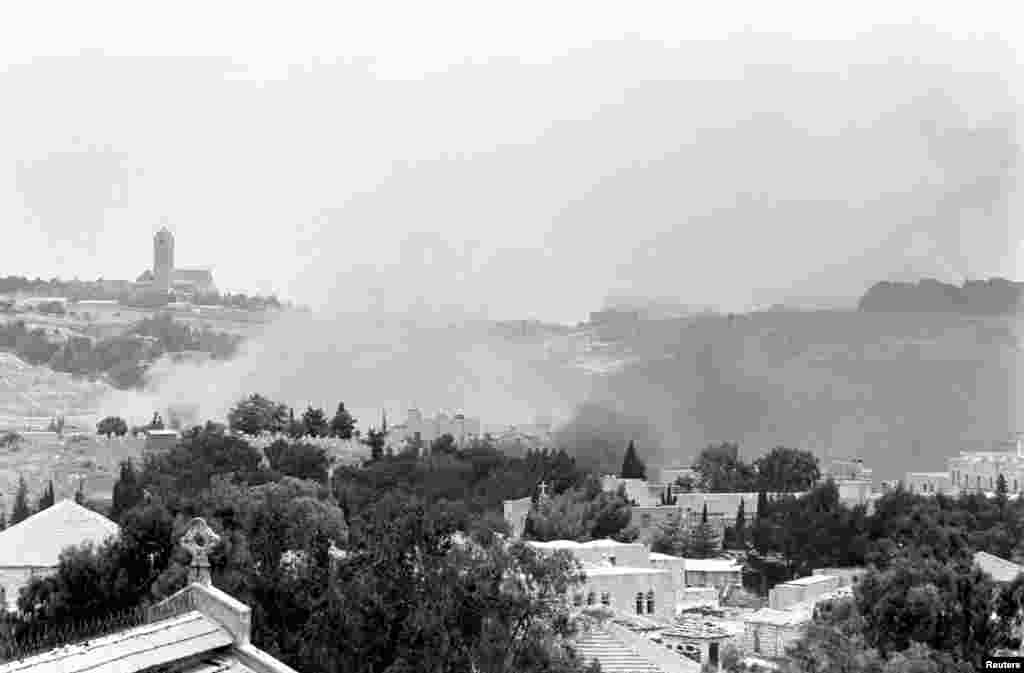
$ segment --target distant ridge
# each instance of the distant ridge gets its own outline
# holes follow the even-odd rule
[[[1001,278],[993,278],[983,281],[966,281],[961,287],[931,279],[923,279],[918,282],[879,282],[872,286],[858,302],[859,311],[951,313],[965,315],[1011,315],[1020,312],[1021,302],[1024,297],[1024,284]]]

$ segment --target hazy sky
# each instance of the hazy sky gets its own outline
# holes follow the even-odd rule
[[[793,297],[854,297],[875,280],[937,273],[945,277],[1017,275],[1020,240],[1016,153],[1018,116],[1020,16],[972,4],[824,3],[506,3],[287,3],[268,13],[260,3],[175,3],[159,14],[137,3],[31,3],[0,12],[0,275],[133,278],[151,264],[151,236],[164,217],[175,234],[178,266],[211,266],[221,288],[268,292],[344,312],[384,306],[397,313],[416,302],[486,308],[493,317],[577,321],[614,291],[734,308]]]

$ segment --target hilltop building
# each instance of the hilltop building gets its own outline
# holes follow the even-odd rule
[[[16,611],[19,590],[30,583],[32,579],[53,574],[59,563],[59,556],[65,548],[90,543],[98,546],[110,538],[119,534],[118,525],[100,514],[66,499],[0,532],[0,606],[6,606],[7,611]]]
[[[153,266],[138,277],[135,286],[139,289],[151,289],[169,293],[173,291],[192,296],[216,293],[217,289],[210,270],[206,269],[196,269],[176,268],[174,259],[175,249],[175,240],[173,235],[166,227],[162,227],[154,236],[153,247]]]
[[[0,673],[140,673],[144,671],[173,671],[177,673],[296,673],[292,668],[251,644],[251,608],[213,586],[210,579],[207,552],[220,538],[202,519],[193,519],[182,539],[182,545],[192,553],[190,584],[177,593],[138,615],[131,625],[100,634],[90,633],[81,637],[67,636],[42,652],[20,651],[17,644],[0,643]],[[31,643],[22,649],[29,650]]]
[[[990,450],[974,451],[961,451],[959,455],[948,459],[948,477],[951,483],[950,490],[957,493],[964,492],[989,493],[994,492],[1000,475],[1006,480],[1008,493],[1020,493],[1024,487],[1024,433],[1017,433],[1013,439],[996,443]]]
[[[418,408],[409,409],[406,422],[388,428],[388,439],[394,448],[400,448],[417,441],[421,444],[421,452],[428,452],[432,442],[446,434],[453,436],[457,446],[464,446],[476,438],[481,437],[481,424],[479,418],[468,417],[461,413],[456,413],[450,416],[446,413],[440,411],[432,418],[425,418]]]

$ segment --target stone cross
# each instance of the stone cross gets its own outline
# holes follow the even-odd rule
[[[211,584],[210,566],[208,558],[209,553],[222,538],[201,518],[197,517],[192,519],[187,528],[185,533],[181,539],[181,545],[190,552],[192,557],[189,581],[207,586]]]
[[[539,492],[538,499],[544,501],[547,497],[547,493],[548,487],[547,483],[542,481],[538,486]]]

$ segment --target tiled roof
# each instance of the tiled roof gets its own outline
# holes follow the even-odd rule
[[[1022,572],[1024,572],[1024,567],[986,552],[981,551],[974,554],[974,563],[991,576],[995,581],[1005,583],[1011,582]]]
[[[230,646],[234,642],[231,634],[217,622],[197,611],[192,611],[178,617],[139,627],[84,643],[54,650],[23,660],[0,665],[0,673],[131,673],[182,660]]]
[[[97,545],[120,532],[118,525],[109,519],[70,500],[63,500],[25,520],[0,532],[0,567],[22,567],[51,568],[58,565],[60,554],[65,548],[91,542]]]
[[[671,628],[661,632],[664,637],[683,639],[699,639],[710,640],[728,638],[731,634],[725,629],[716,623],[699,617],[688,616],[681,619]]]

